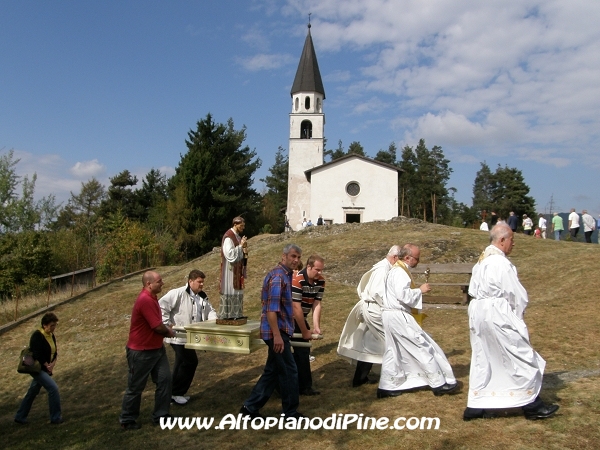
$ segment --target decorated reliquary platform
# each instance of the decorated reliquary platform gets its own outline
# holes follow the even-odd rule
[[[187,341],[185,347],[190,349],[245,354],[249,354],[261,348],[265,347],[264,341],[260,338],[260,320],[248,320],[246,324],[235,326],[217,324],[215,320],[210,320],[189,325],[182,327],[173,327],[178,337],[185,337]]]

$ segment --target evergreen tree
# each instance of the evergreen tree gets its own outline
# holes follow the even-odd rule
[[[387,150],[379,150],[374,159],[377,161],[392,165],[396,165],[397,152],[397,148],[395,142],[391,142]]]
[[[139,219],[144,213],[143,208],[138,202],[137,196],[132,188],[136,185],[138,181],[137,177],[133,175],[128,170],[124,170],[109,180],[111,184],[108,188],[107,196],[102,202],[100,209],[100,215],[107,216],[121,210],[121,214],[126,218]]]
[[[153,168],[146,175],[142,181],[142,187],[135,191],[135,202],[139,205],[140,211],[139,219],[144,222],[147,222],[151,229],[163,229],[164,221],[164,217],[166,214],[166,202],[168,198],[168,184],[166,176],[158,170]],[[157,221],[158,218],[163,218]]]
[[[186,193],[186,205],[191,214],[189,224],[185,230],[187,236],[194,238],[186,245],[189,257],[195,257],[219,245],[223,234],[231,224],[232,219],[236,216],[243,216],[246,220],[248,234],[255,232],[260,210],[260,196],[252,187],[254,173],[261,165],[260,159],[256,157],[256,152],[242,145],[246,137],[245,126],[240,130],[235,130],[233,120],[229,118],[227,125],[215,123],[209,113],[205,119],[198,122],[196,130],[190,130],[186,144],[189,151],[182,156],[175,175],[171,180],[171,189],[185,185]]]
[[[425,140],[421,139],[415,149],[409,146],[404,147],[399,165],[404,171],[400,178],[399,186],[400,214],[410,217],[418,217],[425,221],[432,220],[435,224],[441,216],[451,220],[452,201],[447,184],[452,170],[449,166],[449,160],[446,159],[440,146],[434,146],[431,151],[425,146]]]
[[[535,201],[529,194],[530,188],[525,182],[521,171],[515,168],[503,167],[499,165],[493,174],[485,162],[481,164],[481,169],[477,172],[473,187],[473,209],[480,218],[481,211],[485,210],[489,212],[494,211],[501,217],[506,218],[512,210],[519,217],[526,213],[529,217],[535,217]]]
[[[287,203],[288,185],[288,158],[285,154],[286,150],[280,146],[276,152],[274,165],[269,168],[270,175],[260,180],[265,183],[267,190],[263,196],[262,203],[263,226],[269,224],[272,232],[279,233],[284,231],[285,217],[282,211],[285,211]]]
[[[481,218],[481,212],[485,210],[489,213],[490,211],[500,212],[496,210],[497,205],[494,205],[494,188],[495,182],[494,177],[487,163],[484,161],[476,175],[473,187],[472,207],[476,214],[477,218]]]
[[[349,155],[352,154],[356,154],[362,156],[366,156],[364,150],[363,146],[357,141],[353,141],[349,146],[347,154]]]
[[[343,148],[342,141],[343,140],[339,140],[338,143],[338,148],[334,150],[324,150],[324,156],[329,156],[331,161],[338,159],[346,155],[346,154]]]
[[[403,172],[400,177],[399,182],[399,199],[400,215],[408,217],[411,217],[411,211],[416,211],[416,207],[415,202],[416,198],[413,194],[413,186],[415,185],[416,177],[416,169],[417,165],[416,158],[413,148],[407,145],[403,148],[399,165]]]

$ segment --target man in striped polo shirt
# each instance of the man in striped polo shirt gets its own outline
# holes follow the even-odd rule
[[[322,275],[324,264],[323,258],[317,255],[311,255],[308,259],[305,268],[294,275],[292,283],[293,312],[295,323],[295,333],[301,333],[303,338],[293,340],[306,344],[311,339],[312,333],[321,334],[320,324],[321,304],[325,286],[325,281]],[[299,391],[300,395],[317,395],[321,393],[312,388],[312,377],[310,365],[310,346],[293,346],[294,357],[298,371]],[[308,326],[307,316],[312,311],[313,330]]]

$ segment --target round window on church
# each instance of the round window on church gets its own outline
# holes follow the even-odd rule
[[[346,187],[346,193],[351,196],[357,196],[360,192],[360,185],[356,182],[352,182],[348,183]]]

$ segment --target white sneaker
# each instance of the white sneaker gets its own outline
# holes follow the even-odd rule
[[[316,358],[315,357],[311,355],[310,357],[309,355],[309,362],[314,362]]]
[[[189,397],[187,398],[183,396],[172,396],[172,401],[180,405],[184,405],[188,402],[189,398]]]

